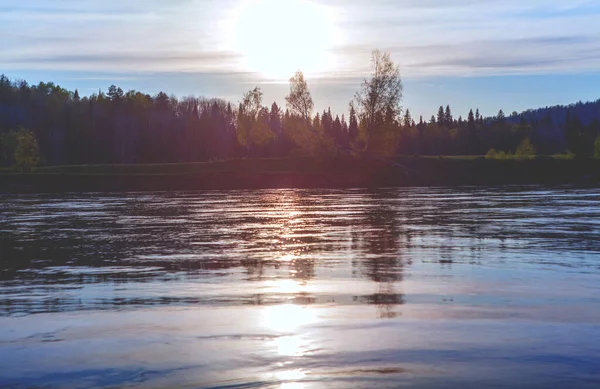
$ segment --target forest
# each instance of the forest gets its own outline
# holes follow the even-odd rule
[[[373,51],[373,76],[365,80],[345,113],[315,112],[310,89],[302,73],[298,72],[290,81],[290,91],[284,107],[276,102],[266,106],[260,87],[249,90],[237,103],[220,99],[192,96],[181,98],[161,92],[153,96],[134,90],[124,91],[115,85],[90,96],[81,96],[77,90],[69,91],[51,82],[32,85],[23,80],[11,80],[5,75],[0,76],[0,163],[6,167],[12,166],[23,171],[37,165],[132,164],[200,162],[238,158],[266,158],[296,156],[332,158],[341,154],[368,153],[379,155],[444,156],[485,155],[489,158],[526,158],[536,155],[566,154],[577,157],[600,156],[600,101],[545,108],[507,115],[501,110],[493,117],[483,117],[476,108],[463,116],[454,114],[448,103],[428,118],[412,117],[409,109],[402,109],[402,83],[398,67],[391,61],[388,54]]]

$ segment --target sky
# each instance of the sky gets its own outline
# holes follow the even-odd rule
[[[454,114],[466,116],[470,108],[479,108],[483,114],[492,115],[501,109],[508,113],[537,107],[600,99],[600,4],[597,0],[196,0],[1,0],[0,8],[0,72],[12,79],[24,79],[33,84],[48,80],[85,95],[108,89],[111,84],[152,94],[162,91],[181,97],[191,95],[222,98],[238,102],[244,92],[258,85],[264,91],[265,105],[275,101],[282,105],[289,88],[286,80],[297,70],[305,71],[318,111],[329,107],[339,114],[347,112],[348,104],[369,72],[371,50],[378,49],[388,52],[400,68],[404,84],[403,107],[427,119],[442,105],[450,104]]]

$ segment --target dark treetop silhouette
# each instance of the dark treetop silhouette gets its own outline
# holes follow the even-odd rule
[[[600,101],[532,110],[507,116],[500,110],[497,116],[485,118],[472,110],[464,117],[452,113],[450,106],[440,106],[439,112],[428,121],[412,119],[409,109],[401,111],[402,85],[398,68],[385,53],[373,51],[371,77],[365,80],[349,108],[348,117],[327,110],[313,114],[313,101],[303,73],[299,72],[291,79],[290,93],[286,99],[288,109],[284,109],[274,102],[270,107],[263,105],[261,88],[255,88],[244,95],[239,105],[219,99],[190,96],[180,99],[162,92],[152,96],[133,90],[126,92],[113,84],[106,93],[101,91],[88,97],[81,97],[78,91],[68,91],[53,83],[41,83],[32,87],[25,81],[11,81],[4,75],[0,76],[0,124],[2,165],[19,164],[13,160],[17,143],[14,130],[27,127],[38,142],[42,165],[130,163],[167,163],[194,162],[245,157],[281,157],[303,155],[333,157],[343,149],[390,155],[483,155],[492,149],[491,157],[497,158],[516,153],[525,141],[529,147],[520,148],[530,154],[550,154],[566,152],[581,156],[600,155]]]

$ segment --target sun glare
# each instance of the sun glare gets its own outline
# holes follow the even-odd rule
[[[229,44],[234,51],[241,55],[244,70],[259,73],[272,80],[288,80],[297,70],[301,70],[307,75],[317,75],[335,68],[331,49],[336,43],[336,32],[334,14],[330,7],[307,0],[242,0],[233,16],[229,32],[231,36]]]
[[[308,308],[295,305],[277,305],[279,306],[266,307],[263,312],[262,319],[262,325],[269,329],[280,332],[292,332],[303,326],[314,323],[316,319],[314,312]]]

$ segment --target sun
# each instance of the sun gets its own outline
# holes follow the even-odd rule
[[[288,80],[297,70],[301,70],[307,75],[318,75],[334,69],[332,49],[336,44],[336,26],[333,13],[330,7],[309,0],[242,0],[234,12],[229,28],[229,45],[233,51],[240,55],[243,70],[258,73],[271,80]]]

